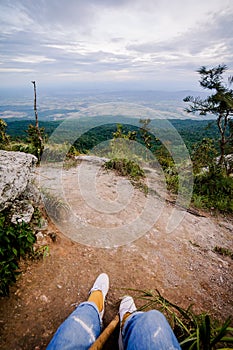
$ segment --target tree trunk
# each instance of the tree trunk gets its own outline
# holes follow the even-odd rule
[[[35,125],[38,137],[39,141],[40,140],[42,146],[43,141],[40,130],[39,125],[37,109],[37,100],[36,89],[36,85],[35,81],[32,81],[32,83],[34,87],[34,104],[35,120]]]
[[[218,126],[221,137],[219,141],[220,147],[220,154],[219,165],[223,168],[225,165],[225,149],[226,141],[225,134],[227,122],[227,118],[225,116],[225,119],[222,115],[220,115],[217,121]],[[224,125],[222,125],[222,119],[224,118]]]
[[[39,163],[40,163],[43,150],[43,139],[40,131],[39,124],[37,109],[37,103],[36,86],[36,82],[34,81],[32,81],[32,83],[34,87],[34,104],[35,122],[35,128],[39,143],[39,148],[37,150],[37,155]]]

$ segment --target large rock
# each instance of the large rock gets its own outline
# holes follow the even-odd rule
[[[25,213],[25,208],[29,209],[30,208],[29,212],[33,215],[31,204],[33,202],[39,202],[39,193],[33,183],[35,166],[37,162],[37,158],[33,155],[20,152],[11,152],[0,150],[0,211],[1,211],[7,208],[12,212],[12,217],[14,222],[17,222],[17,217],[22,220],[24,216],[28,218],[23,221],[29,221],[28,216],[27,209]]]

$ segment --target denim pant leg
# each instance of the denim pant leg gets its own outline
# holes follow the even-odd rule
[[[101,323],[99,314],[98,310],[96,306],[93,302],[84,302],[79,305],[60,326],[49,344],[46,350],[87,350],[95,341],[100,334],[101,330]]]
[[[152,310],[147,312],[136,312],[130,316],[128,318],[126,321],[122,331],[122,336],[123,340],[124,350],[181,350],[180,346],[169,324],[163,314],[156,310]]]

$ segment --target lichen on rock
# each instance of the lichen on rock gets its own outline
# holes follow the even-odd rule
[[[23,221],[27,223],[31,220],[34,211],[33,204],[38,204],[40,200],[40,194],[34,183],[34,174],[37,158],[33,155],[20,152],[12,152],[0,150],[0,212],[6,209],[9,210],[9,214],[11,217],[11,221],[15,223]]]

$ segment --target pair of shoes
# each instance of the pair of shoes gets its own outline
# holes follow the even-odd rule
[[[100,316],[101,320],[103,318],[104,310],[104,305],[105,299],[109,289],[109,278],[107,274],[105,273],[101,273],[97,278],[94,283],[92,289],[91,287],[90,293],[94,292],[95,291],[101,291],[103,296],[103,308],[101,312],[100,311]],[[120,304],[119,310],[120,322],[121,324],[126,313],[130,313],[130,314],[136,311],[136,307],[133,298],[129,296],[124,296]]]
[[[103,296],[103,308],[101,312],[99,312],[101,320],[102,320],[104,313],[104,307],[105,299],[109,289],[109,278],[107,274],[105,273],[101,273],[97,278],[94,283],[93,286],[90,291],[90,294],[95,291],[101,291]]]

